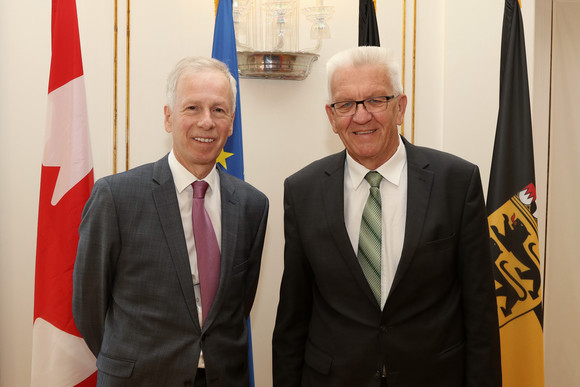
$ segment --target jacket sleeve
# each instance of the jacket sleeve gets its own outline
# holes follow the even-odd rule
[[[116,210],[113,195],[105,179],[101,179],[95,183],[91,196],[85,205],[79,229],[79,241],[73,275],[73,316],[77,327],[93,354],[97,357],[100,351],[104,330],[106,314],[111,296],[114,268],[113,267],[120,250],[120,241]]]
[[[292,197],[291,187],[287,179],[285,183],[284,206],[284,228],[285,232],[284,271],[281,284],[280,295],[273,337],[273,382],[274,387],[300,386],[301,382],[304,363],[304,356],[312,307],[312,274],[299,235],[299,228]]]
[[[267,198],[263,196],[263,200],[259,200],[262,207],[260,210],[260,222],[250,251],[248,277],[248,287],[244,303],[244,314],[246,318],[249,317],[250,313],[255,297],[257,289],[262,255],[266,229],[269,210],[269,203]]]
[[[490,251],[488,223],[478,167],[474,167],[470,182],[465,197],[460,236],[458,247],[462,293],[462,299],[465,327],[466,352],[465,387],[496,387],[501,386],[501,370],[499,330],[495,289]]]

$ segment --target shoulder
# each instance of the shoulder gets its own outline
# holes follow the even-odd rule
[[[219,168],[218,167],[218,172],[220,176],[220,181],[222,192],[226,191],[235,193],[236,196],[242,197],[249,198],[256,201],[268,203],[268,199],[266,195],[249,183],[242,180],[236,177],[231,175]]]
[[[461,172],[470,172],[472,173],[478,169],[477,165],[458,156],[447,152],[431,148],[410,144],[405,139],[405,145],[407,153],[407,159],[410,167],[418,167],[416,168],[431,170],[437,172],[449,171],[454,173]]]
[[[120,190],[125,191],[129,191],[142,189],[146,186],[150,185],[153,181],[157,181],[158,184],[171,177],[171,173],[167,161],[167,156],[157,161],[141,165],[122,172],[106,176],[99,179],[95,182],[95,190],[102,189],[103,187],[107,187],[114,192]]]
[[[447,193],[452,192],[460,192],[476,186],[478,190],[482,190],[482,185],[480,172],[478,166],[471,162],[450,153],[430,148],[413,145],[405,141],[406,151],[407,149],[408,173],[409,178],[433,179],[433,190],[441,190]]]
[[[313,179],[318,180],[325,176],[329,176],[337,172],[343,173],[346,156],[346,150],[322,158],[311,163],[289,176],[286,180],[286,184],[291,184],[310,183]]]

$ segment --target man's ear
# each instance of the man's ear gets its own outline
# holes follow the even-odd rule
[[[233,114],[232,114],[230,130],[229,131],[228,137],[230,137],[233,133],[233,129],[235,117],[235,110]]]
[[[404,119],[407,103],[407,96],[404,94],[402,94],[397,97],[396,118],[397,125],[402,125]]]
[[[170,107],[167,105],[165,105],[164,108],[164,124],[166,132],[170,133],[172,132],[171,119],[172,112]]]
[[[333,108],[328,104],[325,107],[326,113],[328,117],[330,123],[332,127],[334,133],[337,133],[337,131],[335,127],[335,113]]]

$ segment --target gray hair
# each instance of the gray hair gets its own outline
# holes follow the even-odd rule
[[[175,91],[180,77],[185,73],[196,73],[206,71],[217,71],[223,73],[230,83],[232,104],[232,111],[235,111],[236,107],[236,100],[237,90],[236,81],[230,72],[226,64],[214,58],[198,57],[185,57],[178,62],[167,78],[167,88],[166,92],[167,98],[167,105],[173,110],[175,102]]]
[[[403,88],[401,78],[401,68],[393,53],[390,49],[373,46],[361,46],[342,51],[332,56],[328,61],[326,66],[329,98],[332,98],[331,80],[336,70],[349,67],[360,67],[368,65],[372,65],[383,66],[387,71],[388,76],[395,95],[399,95],[403,93]]]

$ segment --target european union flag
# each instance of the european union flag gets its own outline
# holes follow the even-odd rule
[[[236,110],[233,127],[233,134],[228,140],[221,155],[218,159],[218,163],[230,174],[244,180],[243,152],[241,119],[241,111],[237,54],[234,25],[233,21],[232,0],[223,0],[219,2],[217,10],[215,25],[213,42],[212,57],[226,63],[231,73],[234,77],[238,85],[236,99]]]
[[[212,57],[226,63],[237,84],[236,107],[236,111],[233,126],[233,133],[226,143],[222,152],[217,161],[228,173],[241,179],[244,180],[243,150],[242,135],[240,93],[236,44],[233,19],[232,0],[221,0],[218,5],[216,15],[212,53]],[[248,317],[249,347],[249,361],[250,385],[254,387],[254,376],[252,346],[250,320]]]

